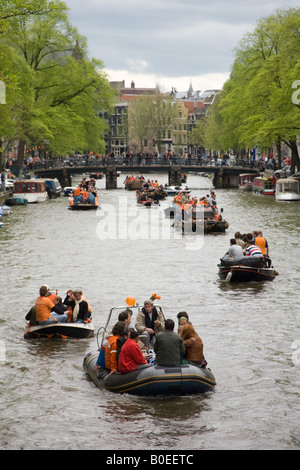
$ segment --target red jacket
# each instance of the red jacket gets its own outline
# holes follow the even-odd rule
[[[132,339],[128,338],[124,345],[122,347],[119,358],[118,364],[118,368],[119,372],[123,373],[130,372],[135,370],[139,364],[148,364],[144,357],[138,344]]]

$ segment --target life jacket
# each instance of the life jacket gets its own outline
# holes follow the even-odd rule
[[[108,369],[113,370],[117,370],[117,339],[121,336],[119,335],[113,335],[107,339],[107,342],[105,348],[105,367]]]

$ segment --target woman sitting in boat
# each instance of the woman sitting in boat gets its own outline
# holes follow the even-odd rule
[[[64,304],[72,308],[72,322],[81,323],[85,323],[91,316],[91,309],[88,302],[84,297],[81,289],[76,289],[73,291],[69,291],[64,301]]]
[[[62,302],[62,298],[59,296],[55,296],[54,300],[53,298],[54,307],[52,307],[51,311],[61,315],[68,315],[69,311],[68,307]]]
[[[139,334],[144,333],[148,336],[150,343],[154,344],[155,340],[155,336],[161,331],[164,330],[164,318],[162,313],[156,309],[151,300],[146,300],[142,309],[138,314],[136,320],[135,327]]]
[[[48,324],[56,322],[67,322],[68,315],[64,314],[60,314],[51,311],[54,306],[54,302],[48,297],[49,289],[45,286],[40,287],[40,295],[37,299],[35,304],[35,308],[36,320],[39,324]]]
[[[123,345],[121,349],[118,361],[118,369],[120,373],[124,373],[131,372],[144,367],[150,367],[144,356],[138,344],[139,338],[137,331],[131,329],[130,336]]]
[[[118,366],[117,354],[118,346],[117,341],[120,337],[125,335],[126,331],[125,325],[123,321],[118,321],[114,326],[112,330],[112,336],[107,338],[107,342],[105,346],[105,368],[110,371],[110,375],[117,370]],[[97,362],[98,366],[101,364],[100,359],[101,350]],[[123,345],[121,351],[123,350]]]
[[[187,363],[196,364],[205,367],[207,363],[206,362],[203,353],[203,343],[201,339],[196,332],[194,328],[191,324],[187,324],[183,327],[181,335],[185,349],[185,358],[180,363]]]
[[[183,329],[184,325],[189,324],[191,324],[189,320],[189,316],[188,316],[187,312],[183,311],[177,314],[178,322],[178,333],[181,334]]]

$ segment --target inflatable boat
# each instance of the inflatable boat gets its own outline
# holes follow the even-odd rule
[[[233,260],[227,259],[222,258],[220,264],[218,264],[219,270],[218,274],[220,279],[229,282],[251,282],[272,281],[277,273],[272,265],[270,259],[266,262],[266,258],[261,258],[248,256],[244,256],[244,257],[238,260]]]
[[[27,339],[52,338],[73,339],[84,339],[91,338],[94,334],[95,330],[94,326],[92,322],[82,323],[60,323],[58,322],[50,324],[38,325],[29,325],[29,322],[27,322],[25,328],[24,338]]]
[[[83,367],[89,377],[99,388],[111,391],[117,393],[127,393],[133,395],[185,395],[205,393],[213,390],[216,383],[214,376],[209,368],[203,368],[195,364],[184,364],[174,367],[161,366],[155,365],[153,353],[148,365],[132,372],[126,373],[114,372],[111,376],[105,368],[96,366],[99,352],[105,341],[105,337],[110,334],[112,327],[116,322],[118,318],[118,312],[129,308],[130,314],[133,318],[135,310],[139,311],[141,307],[135,304],[135,299],[131,297],[126,298],[127,307],[114,307],[110,310],[105,327],[100,327],[97,333],[97,338],[98,350],[87,354],[83,361]],[[140,334],[139,338],[146,348],[141,349],[146,352],[151,353],[149,348],[150,344],[147,336]],[[156,309],[164,316],[163,310],[160,305],[154,304]],[[98,340],[98,334],[102,330],[102,341]],[[132,319],[132,326],[135,322]]]
[[[99,351],[95,352],[91,352],[84,358],[83,367],[90,378],[99,388],[108,390],[117,393],[127,393],[133,395],[147,396],[148,395],[185,395],[205,393],[213,390],[216,384],[215,378],[210,369],[190,364],[183,364],[177,367],[168,367],[153,365],[136,370],[136,371],[123,374],[116,372],[110,375],[108,371],[100,367],[96,372],[95,367],[99,355]]]

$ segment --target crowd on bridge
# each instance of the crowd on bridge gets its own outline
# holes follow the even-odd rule
[[[87,167],[98,166],[118,165],[131,166],[156,165],[161,166],[166,165],[195,166],[229,166],[258,168],[260,172],[267,169],[274,170],[278,168],[278,163],[274,156],[269,159],[265,156],[257,156],[254,161],[253,156],[239,158],[229,154],[217,155],[207,155],[203,154],[193,155],[190,152],[183,155],[178,155],[172,152],[163,152],[159,154],[156,152],[140,152],[136,153],[130,152],[125,152],[118,154],[113,152],[105,154],[90,152],[82,154],[77,153],[63,157],[53,157],[42,155],[30,156],[24,159],[23,173],[30,171],[41,169],[63,167],[76,167],[83,166]],[[16,164],[16,158],[7,158],[5,165],[6,169],[12,169]],[[284,159],[281,166],[287,164]]]

